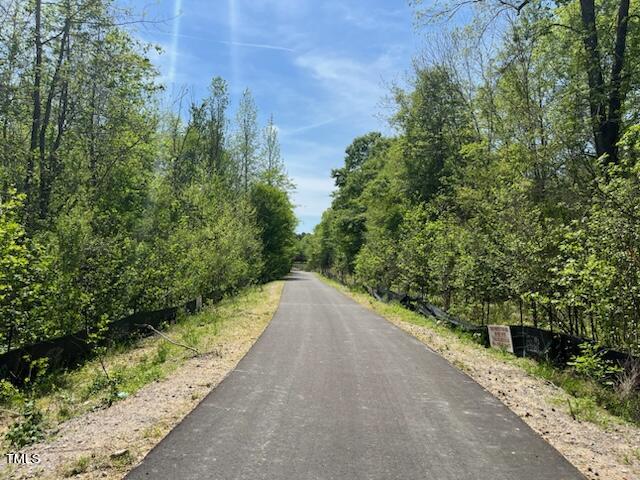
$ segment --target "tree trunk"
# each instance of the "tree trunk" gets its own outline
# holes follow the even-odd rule
[[[59,52],[54,72],[50,84],[46,102],[44,115],[41,123],[39,135],[39,168],[40,172],[39,193],[39,211],[41,219],[46,219],[48,213],[53,171],[51,162],[53,151],[47,156],[46,134],[50,125],[53,102],[55,96],[66,51],[68,40],[70,25],[70,19],[66,18],[64,26],[63,33],[60,43]],[[56,142],[58,146],[61,139],[61,131],[59,128]],[[57,125],[60,126],[60,118]]]
[[[35,11],[34,42],[35,50],[34,81],[32,95],[33,102],[31,134],[30,137],[30,151],[28,156],[27,169],[24,188],[27,198],[27,203],[30,208],[33,204],[33,182],[35,159],[37,153],[41,120],[41,89],[42,67],[42,49],[41,26],[42,22],[41,18],[42,0],[35,0]],[[27,223],[31,225],[32,221],[29,217]],[[26,215],[30,215],[30,211]],[[31,208],[26,209],[31,210]]]
[[[618,151],[617,144],[620,138],[621,122],[621,108],[624,97],[622,89],[622,72],[624,65],[624,59],[626,48],[626,44],[628,29],[628,20],[630,4],[630,0],[620,0],[617,21],[616,36],[611,74],[608,115],[606,127],[606,142],[611,151],[610,161],[614,163],[618,161]]]
[[[597,157],[604,157],[608,163],[618,163],[617,145],[620,135],[621,113],[621,106],[624,99],[621,79],[624,62],[628,29],[629,0],[620,0],[617,21],[616,33],[610,82],[608,88],[605,83],[600,54],[598,48],[598,36],[596,22],[595,0],[580,0],[581,19],[584,32],[583,41],[586,55],[590,113]]]

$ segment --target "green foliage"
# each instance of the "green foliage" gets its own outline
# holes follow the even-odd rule
[[[92,457],[87,455],[83,455],[77,459],[65,470],[64,475],[66,478],[76,476],[87,472],[91,465],[92,461]]]
[[[6,196],[0,197],[0,316],[3,320],[0,330],[0,341],[5,349],[30,341],[46,332],[47,326],[43,324],[42,320],[37,314],[35,320],[30,318],[30,313],[43,311],[48,287],[44,284],[47,277],[48,259],[42,252],[27,236],[24,228],[20,221],[25,196],[16,193],[15,189],[9,189]]]
[[[0,380],[0,403],[6,405],[12,405],[18,403],[20,403],[24,400],[23,395],[13,384],[6,380]]]
[[[396,91],[398,110],[394,119],[404,134],[402,146],[406,172],[407,191],[416,202],[427,202],[442,190],[446,183],[446,179],[459,167],[457,153],[464,144],[472,142],[471,116],[462,93],[454,78],[451,70],[442,65],[433,65],[417,71],[414,89],[410,92]]]
[[[640,354],[640,203],[640,115],[637,80],[618,83],[606,78],[596,87],[587,66],[608,65],[616,57],[614,35],[608,28],[618,22],[616,2],[603,2],[595,11],[600,58],[595,59],[575,32],[585,28],[579,9],[588,7],[589,2],[541,7],[526,4],[513,22],[498,23],[503,30],[502,43],[487,51],[482,48],[482,32],[471,26],[451,33],[444,50],[417,60],[413,83],[405,90],[395,89],[396,110],[391,119],[397,136],[383,140],[376,132],[355,139],[347,150],[343,167],[333,171],[336,187],[331,205],[307,242],[308,266],[366,286],[391,288],[419,296],[478,322],[524,323],[587,338],[612,348]],[[637,30],[628,34],[622,72],[637,71],[640,40]],[[440,4],[431,11],[416,1],[420,19],[436,19]],[[488,2],[489,11],[499,17],[504,4]],[[610,110],[623,97],[619,112]],[[593,112],[604,112],[599,120]]]
[[[262,281],[270,281],[281,277],[290,271],[294,254],[296,218],[293,213],[293,208],[286,192],[267,184],[258,183],[251,189],[251,204],[255,210],[258,228],[261,232],[262,244],[262,252],[264,260],[261,276]]]
[[[169,353],[169,349],[167,345],[168,344],[162,343],[158,348],[156,352],[156,354],[153,360],[154,365],[155,364],[161,364],[165,362],[166,362]]]
[[[605,351],[599,345],[585,342],[580,345],[580,354],[573,356],[567,364],[573,368],[577,374],[588,378],[592,380],[612,385],[614,376],[622,372],[622,368],[618,366],[613,362],[603,358]]]
[[[10,426],[5,435],[5,440],[12,446],[19,449],[44,439],[43,413],[35,406],[34,401],[27,401],[24,405],[20,419]]]
[[[287,197],[292,184],[285,172],[273,117],[259,136],[257,109],[250,90],[245,91],[229,134],[229,84],[220,77],[213,78],[206,98],[182,106],[188,92],[180,92],[173,112],[159,109],[162,87],[149,59],[155,47],[139,42],[124,25],[135,23],[134,15],[107,0],[98,0],[88,5],[76,0],[50,4],[20,0],[6,6],[7,22],[0,37],[0,234],[0,352],[85,329],[96,352],[104,346],[104,335],[109,323],[133,312],[176,306],[199,295],[217,300],[245,286],[287,273],[292,255],[293,208]],[[270,185],[250,193],[259,179]]]

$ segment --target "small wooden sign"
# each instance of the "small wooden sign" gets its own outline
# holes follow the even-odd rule
[[[500,325],[489,325],[488,330],[489,338],[491,347],[500,349],[505,350],[511,353],[514,353],[513,344],[510,330],[510,326]]]

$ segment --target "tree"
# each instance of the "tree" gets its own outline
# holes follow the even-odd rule
[[[264,265],[261,276],[263,281],[267,281],[279,278],[290,271],[294,255],[296,218],[293,212],[293,207],[285,192],[267,184],[257,183],[251,189],[251,204],[255,208],[257,223],[261,231],[262,246]]]
[[[372,132],[355,139],[347,148],[345,152],[345,167],[338,169],[334,169],[331,174],[338,189],[334,195],[332,228],[335,241],[335,261],[334,266],[340,275],[353,275],[356,257],[363,245],[366,231],[365,205],[361,203],[361,197],[368,183],[377,173],[381,165],[380,156],[384,154],[387,144],[381,134],[377,132]]]
[[[633,27],[638,8],[625,0],[605,0],[596,6],[591,0],[558,3],[530,2],[512,3],[491,0],[478,3],[474,24],[451,35],[451,50],[417,60],[414,81],[406,90],[394,89],[397,106],[391,120],[397,131],[394,137],[378,142],[368,135],[354,140],[342,167],[332,172],[337,187],[331,204],[309,240],[309,266],[365,286],[407,291],[482,324],[489,321],[520,322],[604,341],[607,345],[632,352],[639,352],[637,329],[640,318],[638,288],[638,118],[638,30]],[[484,49],[477,65],[458,63],[477,53],[476,45],[491,25],[502,32],[492,48]],[[470,3],[453,1],[447,5],[433,4],[425,13],[422,2],[412,2],[431,20],[451,15]]]
[[[236,161],[236,167],[238,171],[239,185],[244,193],[249,193],[249,188],[254,179],[257,172],[258,163],[259,141],[257,122],[257,109],[250,90],[246,89],[243,93],[241,98],[236,116],[236,130],[234,135],[233,150]]]
[[[261,151],[262,165],[260,176],[261,180],[269,185],[285,190],[293,189],[293,185],[286,172],[283,160],[282,160],[278,135],[278,129],[274,122],[273,115],[271,115],[267,124],[263,130],[262,137],[262,153]]]
[[[404,133],[404,154],[409,192],[418,201],[427,201],[440,192],[448,176],[452,175],[460,160],[458,153],[465,141],[471,141],[472,124],[470,115],[466,107],[466,101],[448,69],[443,66],[438,65],[417,71],[414,91],[407,93],[400,91],[396,92],[399,108],[394,120]]]
[[[562,2],[557,4],[556,9],[548,20],[537,26],[539,31],[544,32],[557,28],[566,29],[574,40],[582,44],[583,57],[580,65],[587,84],[589,114],[591,122],[593,145],[596,156],[612,163],[618,163],[618,143],[621,138],[623,120],[622,109],[624,101],[634,82],[624,81],[633,77],[636,67],[630,59],[627,46],[630,42],[629,22],[632,18],[630,0],[607,0],[597,7],[595,0],[578,0],[579,20],[569,17],[565,24],[561,15],[569,5]],[[501,15],[514,13],[519,15],[526,9],[548,9],[548,5],[543,2],[532,2],[528,0],[513,3],[489,0],[481,3],[485,6],[489,23]],[[413,0],[412,4],[416,7],[418,17],[429,22],[452,17],[465,6],[466,2],[455,1],[421,9],[422,0]],[[606,73],[607,66],[610,70]]]
[[[15,346],[31,341],[45,333],[46,326],[43,321],[47,315],[36,310],[44,304],[46,260],[26,235],[25,228],[20,222],[22,215],[21,211],[25,196],[16,194],[15,190],[10,190],[5,197],[0,199],[0,315],[3,319],[0,335],[3,350],[10,350]]]
[[[226,139],[228,121],[226,117],[226,113],[229,103],[228,84],[222,77],[215,77],[212,81],[210,87],[210,96],[204,102],[207,108],[208,113],[207,124],[207,135],[208,171],[209,175],[217,174],[223,176],[227,168],[224,147]]]
[[[0,314],[5,321],[0,330],[1,348],[11,348],[83,330],[96,334],[109,322],[135,311],[176,306],[200,294],[215,300],[274,274],[276,264],[289,262],[287,235],[275,243],[283,257],[271,252],[271,271],[263,270],[263,238],[249,194],[259,172],[259,134],[256,123],[256,107],[248,90],[242,98],[237,135],[228,139],[228,83],[216,76],[205,98],[192,101],[183,112],[182,103],[188,92],[182,91],[172,112],[159,108],[162,86],[149,57],[154,47],[139,41],[128,26],[139,19],[110,0],[63,0],[56,2],[13,0],[0,6],[0,175]],[[268,194],[260,204],[268,212],[281,213]],[[272,162],[281,166],[276,150],[272,149]],[[270,135],[271,147],[277,147],[277,136]],[[262,217],[267,227],[275,219]]]

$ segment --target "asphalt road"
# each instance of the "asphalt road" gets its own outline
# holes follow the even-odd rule
[[[451,480],[543,480],[584,479],[575,468],[493,396],[423,344],[307,273],[295,272],[288,278],[278,311],[266,331],[232,373],[150,453],[126,478],[180,480],[203,479],[292,480],[329,479],[410,480],[414,479]]]

